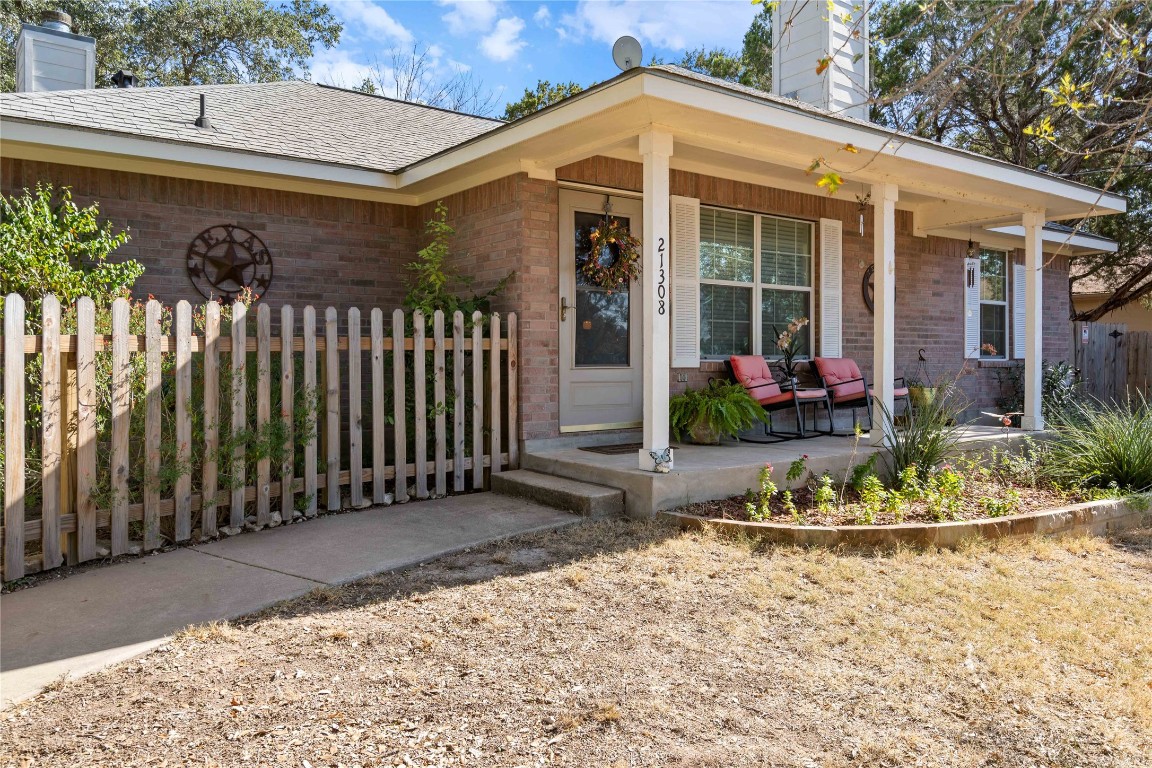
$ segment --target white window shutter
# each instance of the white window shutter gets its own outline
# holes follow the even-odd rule
[[[843,288],[842,221],[833,219],[821,219],[819,223],[820,251],[821,264],[820,271],[820,353],[822,357],[838,358],[842,357],[842,332],[843,316],[842,312]]]
[[[1012,277],[1013,281],[1012,290],[1013,301],[1012,314],[1013,319],[1012,331],[1013,357],[1020,359],[1025,358],[1026,342],[1026,267],[1022,264],[1014,264]]]
[[[981,277],[980,262],[978,258],[965,259],[965,283],[964,288],[965,308],[965,358],[978,358],[980,354],[980,283]]]
[[[672,366],[680,368],[700,368],[700,308],[699,285],[699,226],[700,204],[698,199],[670,195],[672,231],[671,260],[672,285],[671,322]]]

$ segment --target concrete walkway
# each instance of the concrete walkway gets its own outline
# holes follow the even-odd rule
[[[580,521],[579,517],[522,500],[483,493],[336,515],[98,568],[0,597],[0,708],[33,695],[64,674],[75,677],[142,654],[190,624],[233,619],[323,586],[347,583],[369,575],[414,565],[469,547],[525,533],[560,528]]]

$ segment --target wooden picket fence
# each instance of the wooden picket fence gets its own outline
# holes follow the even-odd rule
[[[1142,393],[1145,397],[1152,398],[1152,332],[1128,332],[1126,324],[1094,323],[1073,323],[1076,349],[1076,367],[1080,369],[1085,392],[1095,398],[1105,402],[1123,402],[1131,395]],[[1086,341],[1083,341],[1084,326],[1088,326]]]
[[[172,335],[162,335],[162,306],[154,300],[145,305],[145,334],[129,333],[130,305],[120,298],[111,306],[111,334],[96,333],[96,309],[90,297],[75,302],[75,334],[61,334],[61,302],[46,296],[37,334],[26,334],[25,301],[13,293],[5,298],[3,347],[4,457],[3,579],[7,581],[41,570],[191,540],[197,512],[201,538],[240,531],[254,514],[255,529],[316,515],[319,507],[331,511],[486,488],[489,474],[518,464],[517,318],[474,314],[469,330],[463,315],[392,312],[389,325],[384,311],[372,308],[366,330],[357,307],[346,311],[343,336],[338,310],[304,307],[299,324],[293,306],[280,307],[278,335],[272,335],[272,307],[262,302],[255,309],[255,338],[249,334],[248,306],[236,303],[222,329],[220,303],[205,303],[201,334],[194,333],[192,305],[178,302],[171,320]],[[278,467],[265,454],[254,460],[254,478],[246,477],[245,445],[235,445],[233,462],[218,462],[221,441],[258,433],[277,417],[285,424],[286,441]],[[165,499],[153,479],[161,474],[162,425],[167,423],[179,473]],[[27,429],[28,388],[39,387],[39,430]],[[143,355],[143,402],[133,402],[130,375]],[[194,416],[202,432],[202,467],[191,466]],[[25,509],[28,473],[39,485],[39,509]],[[279,357],[279,413],[274,413],[273,355]],[[143,407],[143,435],[130,436],[131,415]],[[161,413],[163,388],[174,389],[173,415]],[[307,413],[295,413],[298,390],[312,394]],[[25,464],[30,439],[37,442],[40,467]],[[314,425],[304,440],[293,440],[292,425]],[[34,356],[41,361],[38,380],[27,372]],[[103,413],[98,385],[110,394]],[[228,487],[219,487],[223,471],[232,473]],[[111,426],[99,437],[97,417]],[[364,404],[370,394],[369,423],[364,423]],[[248,413],[255,379],[255,415]],[[132,504],[130,480],[141,499]],[[232,416],[222,425],[221,406]],[[132,462],[130,440],[138,445]],[[366,459],[365,436],[372,442]],[[111,492],[96,494],[98,484]]]

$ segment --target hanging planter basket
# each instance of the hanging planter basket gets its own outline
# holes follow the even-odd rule
[[[613,217],[607,214],[599,225],[588,234],[590,248],[588,256],[581,266],[581,273],[592,284],[608,291],[623,290],[640,275],[641,242]]]

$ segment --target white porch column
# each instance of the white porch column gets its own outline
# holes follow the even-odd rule
[[[1025,337],[1024,379],[1025,385],[1023,413],[1020,426],[1025,430],[1044,430],[1042,410],[1042,368],[1043,346],[1042,295],[1043,258],[1042,249],[1042,232],[1045,221],[1045,211],[1036,211],[1023,214],[1023,223],[1025,230]]]
[[[642,287],[643,391],[643,445],[639,452],[639,466],[641,470],[666,471],[672,467],[669,439],[670,355],[668,282],[669,264],[669,159],[674,148],[671,133],[652,130],[639,136],[639,147],[643,160],[643,260],[641,278]],[[668,461],[658,464],[652,453],[659,455],[668,450]]]
[[[873,445],[883,445],[890,436],[891,425],[885,420],[883,408],[892,415],[894,405],[895,349],[895,205],[898,198],[898,187],[890,182],[872,185],[871,192],[874,215],[874,353],[872,381],[869,382],[874,390],[871,441]]]

